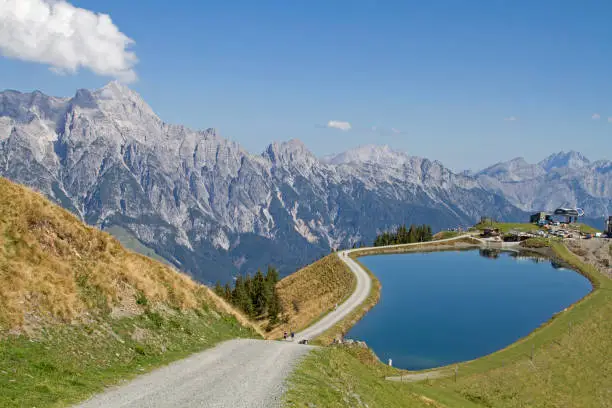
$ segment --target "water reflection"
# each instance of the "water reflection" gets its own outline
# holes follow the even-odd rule
[[[481,257],[492,259],[498,259],[502,252],[500,249],[488,248],[483,248],[478,250]]]
[[[544,255],[532,252],[524,251],[506,251],[496,248],[482,248],[478,250],[480,257],[491,259],[498,259],[503,253],[517,260],[530,261],[536,264],[545,263],[550,263],[553,268],[559,270],[572,269],[567,263],[557,259],[552,259]]]

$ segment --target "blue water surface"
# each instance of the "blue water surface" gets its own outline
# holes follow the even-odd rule
[[[580,274],[543,259],[531,259],[514,254],[473,250],[463,251],[419,253],[369,256],[359,259],[382,281],[381,301],[358,323],[347,333],[347,337],[365,341],[385,364],[391,357],[394,366],[412,370],[425,369],[478,358],[503,348],[529,333],[560,311],[588,294],[592,288],[590,282]]]

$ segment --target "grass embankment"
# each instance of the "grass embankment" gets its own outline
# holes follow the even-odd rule
[[[479,230],[483,230],[487,228],[495,229],[499,229],[503,233],[507,233],[511,231],[530,232],[539,230],[543,229],[538,226],[539,225],[528,223],[500,223],[495,222],[491,223],[480,223],[475,225],[474,227]]]
[[[433,240],[439,240],[453,238],[462,234],[457,231],[441,231],[433,235]]]
[[[290,379],[288,392],[284,396],[285,406],[294,408],[319,407],[331,408],[342,407],[426,408],[439,407],[477,407],[459,396],[453,395],[445,395],[439,400],[434,400],[410,385],[384,380],[385,376],[395,374],[394,370],[379,363],[369,350],[356,347],[330,346],[313,351],[300,365]],[[443,400],[444,406],[439,402]]]
[[[580,223],[575,223],[577,224],[572,224],[572,225],[576,226],[579,231],[583,233],[589,233],[593,234],[601,232],[602,231],[598,229],[588,225]]]
[[[487,407],[610,407],[612,382],[612,361],[607,357],[612,346],[612,282],[591,265],[584,263],[558,241],[546,241],[557,256],[590,279],[595,289],[586,297],[559,314],[526,337],[500,351],[476,360],[459,364],[456,383],[453,374],[455,366],[439,369],[449,377],[416,383],[392,383],[382,378],[388,375],[397,375],[402,371],[392,369],[343,347],[325,349],[312,354],[298,367],[290,382],[290,390],[287,396],[288,405],[294,407],[306,406],[310,403],[319,406],[373,406],[398,407],[402,406]],[[539,248],[544,240],[536,240]]]
[[[473,227],[479,230],[483,230],[486,228],[499,229],[503,233],[507,233],[511,231],[532,232],[545,229],[535,224],[527,223],[499,223],[496,222],[492,223],[479,223]],[[567,225],[568,229],[576,230],[583,233],[593,233],[602,232],[597,229],[588,225],[580,223],[572,223]]]
[[[266,334],[267,338],[281,338],[284,331],[300,331],[311,325],[322,318],[328,313],[333,310],[336,304],[340,304],[353,293],[356,283],[356,279],[354,275],[335,253],[327,256],[280,280],[277,285],[277,290],[284,312],[282,318],[287,322],[281,324]]]
[[[206,288],[163,264],[126,250],[112,236],[80,223],[73,215],[51,203],[38,194],[0,178],[0,390],[0,407],[59,407],[80,400],[120,380],[210,346],[222,340],[242,336],[256,336],[255,331],[242,327],[249,322]]]
[[[381,286],[380,281],[362,264],[353,256],[351,256],[353,260],[359,263],[364,270],[368,273],[372,281],[371,291],[365,301],[357,308],[350,313],[343,319],[318,337],[315,342],[317,344],[329,345],[334,339],[341,339],[349,330],[353,326],[372,308],[377,304],[380,298]]]
[[[564,406],[579,407],[610,407],[610,395],[612,384],[612,362],[607,356],[612,345],[612,322],[609,317],[612,313],[612,282],[594,267],[581,261],[559,242],[552,241],[550,245],[557,256],[590,279],[595,289],[585,298],[558,315],[525,338],[498,352],[480,359],[460,365],[458,383],[448,379],[434,382],[434,386],[454,391],[484,406],[507,407],[523,406],[546,407]],[[535,353],[531,361],[532,348]]]

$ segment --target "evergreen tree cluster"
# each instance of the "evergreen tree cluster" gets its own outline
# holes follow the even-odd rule
[[[408,229],[405,224],[398,227],[395,232],[384,232],[376,237],[373,246],[381,246],[399,244],[403,244],[420,242],[431,241],[433,237],[431,226],[424,224],[419,226],[411,225]]]
[[[259,269],[254,276],[247,274],[246,277],[239,275],[236,280],[233,289],[227,283],[223,288],[218,281],[215,287],[215,292],[229,302],[240,309],[250,317],[255,318],[268,317],[272,325],[279,323],[279,316],[282,312],[282,306],[276,288],[276,284],[279,280],[279,272],[273,267],[269,266],[265,276]]]

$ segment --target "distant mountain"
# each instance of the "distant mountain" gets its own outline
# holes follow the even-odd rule
[[[502,195],[514,205],[525,211],[553,210],[559,207],[579,207],[585,210],[587,220],[603,229],[603,218],[608,214],[612,214],[612,161],[606,160],[591,162],[580,153],[571,151],[567,153],[563,152],[551,155],[537,164],[530,164],[521,158],[514,159],[510,161],[496,164],[475,174],[476,179],[484,188],[493,193]]]
[[[430,223],[434,229],[473,224],[483,214],[510,221],[526,220],[527,211],[576,203],[601,215],[610,210],[610,162],[596,162],[577,169],[561,166],[563,158],[552,160],[550,166],[502,163],[476,174],[455,174],[438,162],[392,150],[386,146],[365,146],[319,160],[299,140],[270,144],[261,155],[252,155],[237,144],[220,137],[213,128],[201,132],[163,122],[137,93],[114,81],[99,90],[78,90],[73,98],[54,98],[38,92],[26,93],[7,91],[0,93],[0,174],[37,189],[93,225],[112,232],[125,242],[139,241],[165,259],[203,281],[228,280],[233,273],[248,272],[273,263],[285,274],[333,249],[359,242],[371,243],[378,231],[403,223]],[[576,158],[565,160],[575,166]]]
[[[562,152],[552,155],[547,158],[539,163],[538,165],[546,171],[550,171],[554,169],[562,169],[564,168],[573,170],[577,170],[581,169],[590,165],[590,161],[580,153],[573,151],[567,152],[569,153]]]

